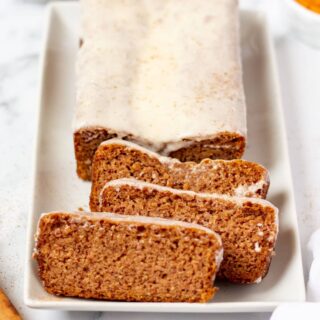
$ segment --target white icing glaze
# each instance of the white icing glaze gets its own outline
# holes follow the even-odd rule
[[[221,245],[221,249],[216,251],[215,258],[216,269],[217,271],[214,275],[213,273],[212,280],[212,284],[214,284],[216,277],[218,271],[219,271],[221,264],[223,260],[224,250],[222,246]]]
[[[224,251],[222,247],[221,250],[217,251],[216,254],[215,261],[217,266],[217,270],[219,270],[220,267],[223,260]]]
[[[257,284],[261,282],[262,281],[262,277],[261,276],[257,278],[257,279],[253,282]]]
[[[260,253],[262,249],[259,243],[260,242],[255,242],[254,247],[255,252]]]
[[[152,151],[152,150],[145,148],[135,143],[129,141],[116,138],[115,138],[104,141],[100,144],[103,145],[121,145],[126,147],[130,149],[138,150],[144,153],[153,158],[159,159],[158,160],[162,163],[171,164],[180,163],[180,161],[174,158],[166,157],[167,156],[162,156],[157,153]]]
[[[234,191],[236,196],[237,195],[241,195],[245,194],[249,195],[253,195],[255,194],[264,187],[267,183],[267,181],[265,180],[261,180],[257,182],[257,183],[249,185],[242,185],[238,186]]]
[[[138,142],[164,154],[184,147],[192,142],[183,139],[200,141],[213,138],[218,134],[225,131],[246,136],[246,115],[239,47],[238,12],[236,0],[218,0],[202,1],[184,0],[182,6],[180,1],[158,0],[122,0],[111,0],[105,1],[87,0],[82,2],[83,20],[82,28],[84,43],[79,52],[77,66],[77,105],[74,130],[83,128],[102,127],[126,137],[129,133]]]
[[[74,221],[83,223],[83,222],[90,224],[89,220],[97,220],[103,219],[112,221],[123,222],[128,222],[150,224],[170,226],[175,226],[187,228],[200,230],[206,232],[206,233],[215,235],[220,245],[222,245],[222,241],[220,235],[210,229],[197,224],[174,220],[170,219],[166,219],[155,217],[138,216],[130,215],[124,215],[106,212],[89,212],[89,213],[81,211],[82,212],[68,212],[55,211],[41,214],[38,224],[37,231],[37,235],[39,231],[39,223],[42,218],[48,216],[61,213],[66,214],[73,217]],[[87,218],[88,220],[83,220]]]
[[[275,216],[275,224],[278,220],[278,210],[273,204],[266,200],[258,198],[241,197],[237,196],[231,196],[223,194],[207,193],[202,193],[186,190],[181,190],[155,184],[150,183],[132,178],[122,178],[107,182],[101,190],[99,200],[100,204],[102,202],[101,198],[105,189],[109,187],[113,187],[117,192],[121,192],[121,186],[128,185],[141,190],[145,188],[152,190],[157,190],[160,192],[169,192],[174,194],[187,195],[200,198],[218,199],[222,199],[227,201],[231,201],[239,205],[241,205],[246,202],[250,202],[256,204],[258,204],[264,207],[270,207],[274,210]],[[257,226],[262,226],[262,224],[258,223]]]

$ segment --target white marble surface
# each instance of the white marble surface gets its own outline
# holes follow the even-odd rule
[[[25,307],[23,303],[23,269],[25,254],[25,233],[31,186],[30,170],[33,156],[33,144],[35,133],[35,113],[38,95],[38,61],[42,38],[45,1],[28,1],[0,0],[0,147],[0,262],[0,284],[25,319],[59,319],[63,320],[84,319],[116,319],[120,320],[131,319],[248,319],[269,319],[270,314],[264,313],[260,314],[198,315],[143,314],[70,312],[35,310]],[[272,28],[278,61],[287,131],[299,222],[306,280],[312,257],[307,251],[306,245],[311,232],[320,227],[320,123],[320,52],[308,47],[292,38],[286,30],[278,5],[282,0],[240,0],[243,7],[257,7],[267,12]]]

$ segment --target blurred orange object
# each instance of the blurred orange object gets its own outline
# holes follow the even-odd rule
[[[317,13],[320,13],[320,0],[294,0],[299,3],[308,9]]]
[[[22,320],[22,319],[17,312],[17,311],[13,305],[11,303],[7,297],[1,289],[0,287],[0,320]]]

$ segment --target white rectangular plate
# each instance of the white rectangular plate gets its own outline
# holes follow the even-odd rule
[[[76,310],[115,311],[177,312],[242,312],[271,311],[281,302],[303,301],[305,297],[305,292],[297,223],[284,123],[275,69],[273,49],[263,15],[256,12],[241,12],[241,39],[245,89],[248,108],[248,120],[249,144],[245,158],[262,164],[269,168],[271,175],[271,187],[268,199],[280,208],[280,229],[276,251],[268,275],[260,284],[250,285],[237,285],[218,283],[220,289],[213,301],[205,304],[177,303],[142,303],[101,301],[56,297],[45,292],[38,277],[36,263],[31,259],[34,243],[34,236],[39,215],[43,212],[55,210],[76,210],[80,207],[87,209],[91,183],[82,181],[76,176],[73,146],[72,117],[75,100],[75,85],[74,65],[79,42],[79,9],[76,3],[53,4],[49,11],[47,34],[43,53],[41,95],[39,107],[39,121],[36,152],[33,198],[29,221],[27,237],[27,255],[25,281],[25,303],[30,307]]]

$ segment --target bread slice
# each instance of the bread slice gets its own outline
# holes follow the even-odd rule
[[[38,261],[40,277],[47,292],[57,295],[75,297],[114,300],[149,302],[205,302],[212,298],[217,289],[213,285],[216,273],[223,255],[221,240],[217,234],[211,230],[198,225],[178,221],[136,216],[126,216],[107,213],[86,213],[50,212],[42,215],[39,221],[34,258]]]
[[[97,211],[109,211],[129,215],[137,214],[145,216],[167,218],[200,224],[213,230],[221,236],[224,249],[224,258],[218,276],[231,282],[238,283],[250,283],[259,282],[267,273],[275,245],[278,231],[278,209],[266,200],[258,199],[233,197],[222,195],[198,193],[174,189],[144,182],[133,179],[122,179],[109,182],[104,187],[100,195],[100,205]]]
[[[118,139],[112,139],[102,143],[97,150],[94,158],[92,176],[92,186],[90,200],[90,207],[91,211],[97,211],[100,191],[106,182],[116,179],[132,177],[144,181],[178,189],[191,190],[197,192],[219,193],[223,194],[261,198],[265,198],[269,187],[269,178],[268,171],[261,165],[243,160],[215,160],[205,159],[198,164],[194,162],[181,162],[175,159],[161,156],[142,147],[130,142]]]

